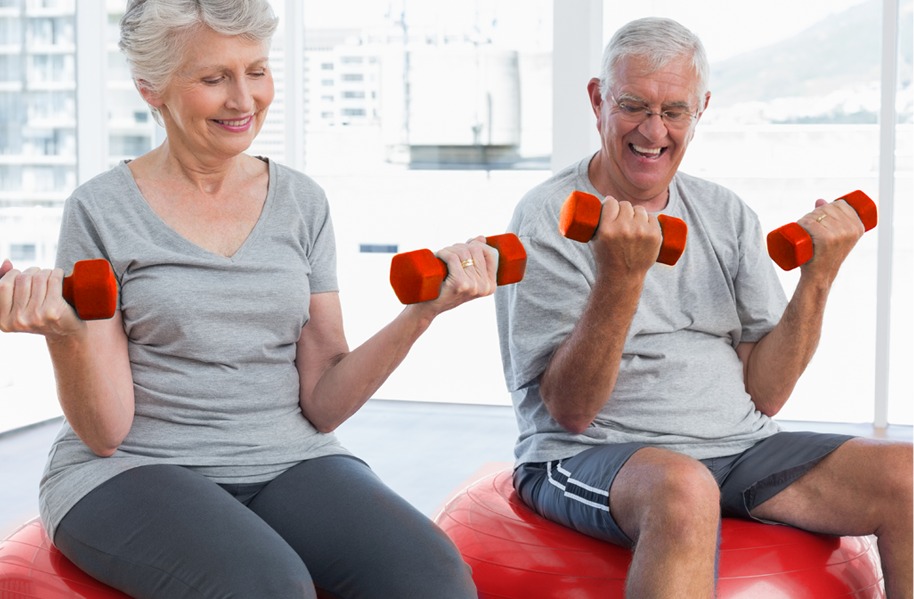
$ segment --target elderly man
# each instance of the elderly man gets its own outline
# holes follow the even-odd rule
[[[798,221],[813,238],[815,257],[803,267],[797,287],[788,302],[765,252],[758,218],[735,194],[718,185],[677,171],[709,100],[707,59],[699,38],[673,20],[652,18],[633,21],[617,32],[605,50],[601,75],[587,84],[602,147],[525,194],[509,226],[523,241],[529,254],[525,282],[495,292],[503,362],[519,425],[514,484],[524,501],[546,517],[587,534],[634,548],[627,597],[713,597],[719,524],[722,515],[744,517],[838,535],[877,535],[889,597],[912,597],[912,445],[839,435],[781,431],[773,418],[784,405],[818,345],[827,296],[841,265],[865,229],[853,209],[844,201],[820,202]],[[560,206],[574,189],[604,197],[599,225],[590,244],[564,239],[557,229]],[[662,242],[658,213],[682,218],[689,227],[687,248],[676,266],[654,265]]]

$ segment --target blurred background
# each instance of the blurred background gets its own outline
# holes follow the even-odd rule
[[[703,37],[712,63],[712,98],[681,170],[722,183],[740,194],[759,215],[766,231],[801,217],[820,198],[830,200],[860,188],[880,204],[880,223],[856,247],[832,291],[819,352],[781,416],[788,421],[866,425],[872,431],[911,426],[914,401],[914,263],[914,107],[911,0],[770,0],[753,6],[721,0],[689,3],[667,0],[625,3],[614,0],[386,0],[273,0],[281,22],[270,53],[278,92],[267,123],[251,152],[303,170],[326,188],[337,232],[341,290],[347,335],[353,347],[384,325],[401,309],[387,281],[394,252],[441,247],[476,235],[502,233],[520,196],[558,169],[596,150],[598,142],[586,94],[587,79],[597,74],[603,46],[615,30],[630,19],[653,14],[675,18]],[[118,162],[144,153],[162,141],[163,134],[140,99],[117,47],[118,21],[126,3],[120,0],[0,0],[0,258],[9,257],[17,267],[53,265],[62,204],[75,187]],[[493,302],[476,301],[441,317],[376,396],[381,401],[509,406],[498,353]],[[0,340],[0,434],[61,417],[43,339],[25,335],[1,335]],[[453,364],[473,362],[477,377],[455,379]],[[788,295],[796,283],[796,273],[781,273]]]

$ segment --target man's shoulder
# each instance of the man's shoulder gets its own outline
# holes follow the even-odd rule
[[[694,195],[706,195],[710,194],[715,196],[728,198],[739,201],[739,197],[734,191],[723,185],[707,179],[679,171],[674,177],[672,184],[676,186],[683,197],[688,197]]]
[[[562,169],[527,191],[521,198],[515,211],[515,220],[522,220],[527,223],[539,222],[545,219],[551,225],[553,220],[557,223],[558,215],[564,201],[573,190],[581,188],[584,184],[581,172],[586,176],[586,165],[590,158],[587,158]]]

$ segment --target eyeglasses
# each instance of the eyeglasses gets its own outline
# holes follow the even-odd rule
[[[645,102],[634,100],[617,100],[610,94],[610,98],[617,108],[617,112],[623,120],[633,123],[641,123],[653,115],[658,115],[669,129],[684,129],[690,126],[693,120],[698,117],[698,111],[690,112],[684,109],[672,108],[656,112],[652,111]]]

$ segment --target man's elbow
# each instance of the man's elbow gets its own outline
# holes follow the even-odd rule
[[[567,431],[573,434],[580,434],[587,430],[590,426],[591,422],[585,419],[579,418],[567,418],[562,421],[558,421],[561,426]]]
[[[580,434],[587,430],[592,424],[592,415],[581,413],[582,412],[563,410],[557,410],[552,407],[547,406],[551,416],[555,422],[559,424],[563,429],[572,434]]]
[[[770,418],[774,418],[781,410],[789,397],[790,393],[774,395],[770,394],[765,395],[756,393],[751,395],[752,400],[757,410],[761,413]]]

